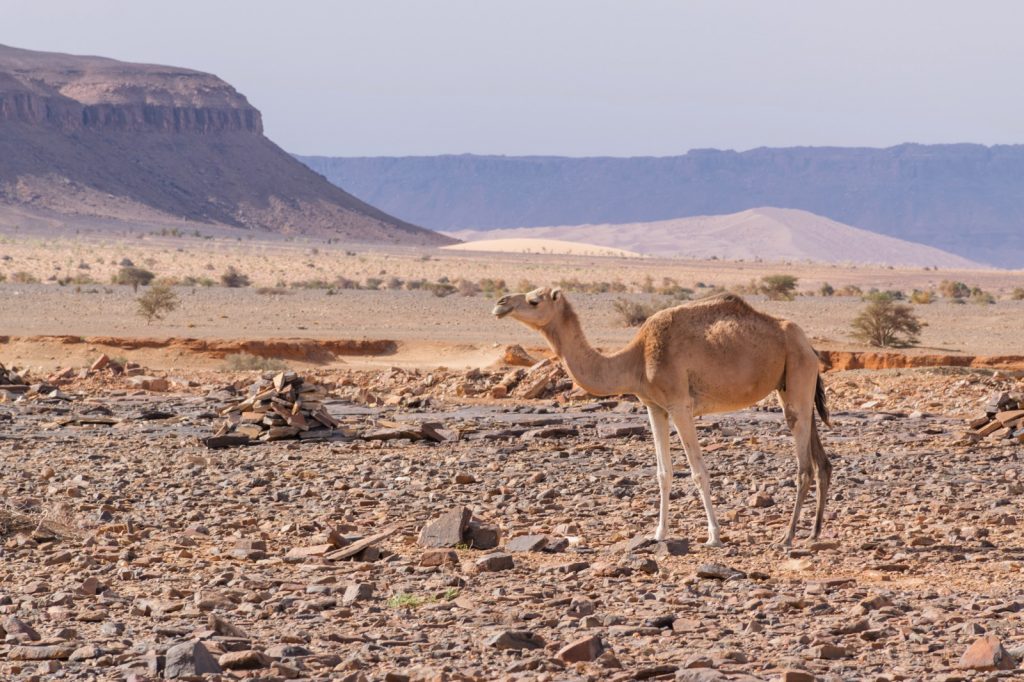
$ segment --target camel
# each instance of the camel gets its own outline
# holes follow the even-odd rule
[[[660,542],[668,537],[668,516],[673,470],[670,448],[669,417],[674,421],[707,517],[709,547],[722,547],[719,525],[713,509],[709,477],[700,451],[694,417],[746,408],[776,390],[793,437],[798,465],[796,502],[788,529],[780,544],[790,548],[796,533],[801,509],[814,477],[817,501],[812,540],[820,536],[831,477],[831,465],[818,434],[814,416],[815,406],[824,424],[831,425],[816,353],[802,330],[796,324],[758,312],[739,296],[728,294],[666,309],[653,314],[624,348],[607,356],[597,351],[587,341],[575,312],[561,289],[540,288],[530,292],[501,297],[491,313],[500,319],[509,316],[542,334],[578,386],[596,396],[635,394],[647,409],[657,457],[657,478],[660,490],[659,520],[653,537]]]

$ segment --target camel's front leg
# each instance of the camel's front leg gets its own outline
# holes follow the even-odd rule
[[[671,414],[685,450],[691,471],[691,475],[698,487],[706,514],[708,526],[708,538],[706,545],[713,547],[721,547],[720,531],[713,508],[710,486],[710,478],[704,464],[700,449],[693,417],[693,411],[690,405],[672,408]]]
[[[668,415],[665,410],[655,405],[648,405],[648,413],[655,445],[657,464],[657,475],[660,492],[660,502],[659,519],[655,534],[655,540],[662,541],[667,538],[668,530],[668,516],[673,470],[670,449],[670,437]]]

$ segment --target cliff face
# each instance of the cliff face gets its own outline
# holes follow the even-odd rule
[[[126,63],[100,57],[86,57],[30,51],[0,46],[0,202],[24,208],[39,208],[70,216],[91,215],[121,219],[158,216],[292,234],[314,234],[356,241],[407,244],[444,244],[453,240],[395,218],[351,196],[292,158],[264,136],[260,112],[229,84],[212,75],[180,68]]]
[[[762,206],[802,209],[856,227],[940,248],[977,261],[1011,267],[1024,267],[1024,146],[938,145],[907,145],[883,149],[859,148],[764,148],[747,151],[699,150],[671,157],[601,158],[454,156],[378,158],[301,157],[309,166],[360,197],[406,219],[436,229],[447,230],[654,221],[693,216],[728,214]]]
[[[88,130],[174,132],[202,132],[245,131],[260,135],[263,131],[260,113],[230,85],[213,75],[179,68],[124,63],[100,57],[87,57],[37,52],[0,46],[0,121],[24,123],[69,132]]]

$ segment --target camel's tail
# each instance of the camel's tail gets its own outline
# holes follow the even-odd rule
[[[823,382],[819,373],[816,380],[815,399],[815,405],[818,413],[825,424],[831,427],[830,415],[826,401],[825,391]]]

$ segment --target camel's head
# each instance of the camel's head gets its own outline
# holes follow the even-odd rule
[[[492,312],[498,318],[509,316],[533,328],[538,329],[544,327],[564,309],[565,299],[560,288],[551,289],[544,287],[529,292],[504,296],[498,300]]]

